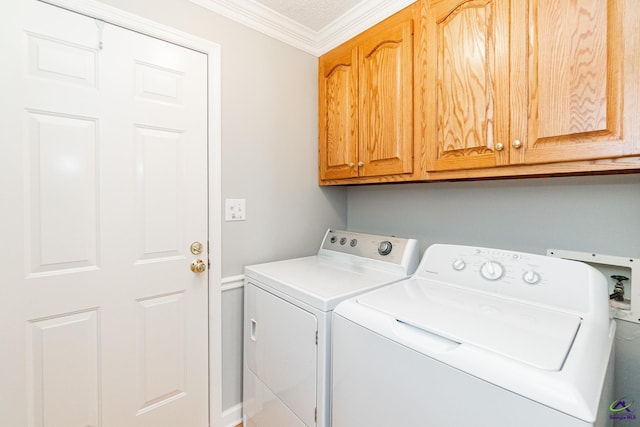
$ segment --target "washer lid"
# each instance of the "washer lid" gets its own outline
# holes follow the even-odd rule
[[[463,289],[418,279],[410,279],[357,297],[358,303],[394,317],[400,321],[460,343],[476,346],[490,352],[497,353],[544,370],[555,371],[561,370],[581,323],[581,317],[571,314]]]

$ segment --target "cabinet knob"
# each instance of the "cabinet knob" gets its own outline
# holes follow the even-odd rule
[[[353,162],[349,162],[348,166],[351,168],[353,168],[355,165],[355,163]]]
[[[520,140],[517,139],[513,141],[512,146],[517,149],[521,147],[522,144]]]
[[[364,166],[364,164],[361,160],[360,162],[359,160],[358,165],[360,167]]]
[[[497,143],[495,147],[497,151],[502,151],[504,149],[504,145],[501,143]]]

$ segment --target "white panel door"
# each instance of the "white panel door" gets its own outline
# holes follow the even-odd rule
[[[42,3],[26,0],[11,5],[12,13],[1,19],[0,47],[4,57],[2,73],[4,98],[0,107],[3,134],[0,147],[0,328],[0,426],[69,427],[202,427],[208,425],[208,306],[207,273],[193,273],[189,265],[198,257],[207,264],[207,60],[206,55]],[[200,256],[190,253],[191,242],[202,242],[205,250]]]

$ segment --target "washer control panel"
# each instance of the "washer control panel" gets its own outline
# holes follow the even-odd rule
[[[427,249],[416,274],[417,277],[438,281],[445,284],[553,306],[582,311],[589,310],[590,286],[601,286],[600,282],[604,281],[606,289],[606,281],[600,272],[585,264],[539,255],[505,250],[477,247],[435,244]]]
[[[489,282],[496,282],[503,281],[507,283],[513,282],[517,284],[519,282],[530,285],[538,285],[542,283],[543,275],[538,271],[545,266],[543,260],[532,254],[527,254],[509,251],[483,248],[473,248],[469,250],[464,247],[457,246],[460,249],[465,248],[457,253],[451,254],[450,269],[455,272],[466,272],[466,274],[453,275],[451,278],[456,284],[464,286],[465,280],[475,284],[475,279],[482,279]],[[471,268],[471,274],[468,273]]]

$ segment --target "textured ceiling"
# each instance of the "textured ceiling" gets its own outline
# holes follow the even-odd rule
[[[320,31],[328,25],[358,4],[368,0],[254,0],[257,2],[314,31]]]

